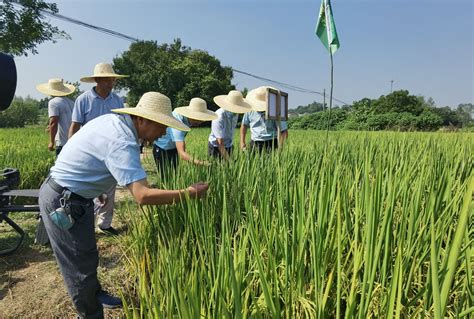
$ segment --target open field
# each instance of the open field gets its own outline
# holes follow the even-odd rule
[[[474,141],[472,134],[331,132],[326,140],[326,132],[290,130],[289,143],[281,153],[261,156],[236,151],[230,163],[213,162],[210,167],[203,168],[182,164],[173,179],[162,181],[157,176],[150,156],[144,159],[151,181],[160,187],[181,188],[197,180],[209,181],[211,188],[207,198],[174,206],[137,207],[126,194],[119,197],[116,222],[124,231],[118,238],[98,237],[101,258],[100,277],[107,289],[123,295],[126,306],[123,311],[107,312],[109,316],[144,317],[228,317],[286,318],[305,317],[330,318],[402,317],[469,317],[474,311],[473,203],[472,196],[474,186],[473,167]],[[14,217],[28,230],[30,239],[17,253],[0,259],[0,317],[24,316],[30,313],[47,316],[73,314],[50,250],[32,245],[34,224],[32,216],[18,214]],[[0,130],[0,167],[18,167],[24,178],[23,188],[38,187],[55,157],[46,151],[47,139],[42,129]],[[192,130],[187,139],[190,153],[205,159],[208,129]],[[32,284],[47,276],[39,285],[39,294],[18,287]],[[8,240],[4,225],[0,225],[0,246]],[[56,298],[45,298],[52,293]]]

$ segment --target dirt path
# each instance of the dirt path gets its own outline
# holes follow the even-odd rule
[[[16,213],[9,216],[26,231],[27,236],[19,249],[11,255],[0,257],[0,318],[77,318],[66,290],[55,259],[50,248],[33,244],[36,223],[35,214],[31,213]],[[99,277],[104,288],[118,295],[121,279],[125,277],[121,250],[118,244],[120,237],[114,238],[100,234],[96,234],[100,258],[99,267]],[[11,244],[12,240],[16,235],[6,223],[0,223],[0,249],[5,248]],[[130,197],[128,190],[119,188],[116,194],[116,202],[125,200]],[[122,317],[122,310],[105,310],[105,318],[113,318]],[[119,218],[114,218],[114,226],[119,228],[122,226]]]

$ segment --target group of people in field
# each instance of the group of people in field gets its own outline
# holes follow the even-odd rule
[[[147,175],[141,164],[140,145],[145,142],[152,144],[155,162],[163,178],[172,178],[164,173],[172,170],[183,160],[199,165],[208,165],[209,161],[197,159],[187,152],[185,141],[188,130],[206,121],[212,121],[208,144],[208,155],[228,160],[233,151],[233,138],[239,115],[244,113],[240,130],[240,149],[246,149],[246,135],[249,127],[251,132],[250,149],[261,151],[274,149],[282,146],[288,135],[286,122],[281,122],[279,129],[275,120],[266,119],[265,112],[267,105],[267,87],[260,87],[250,91],[245,98],[240,91],[233,90],[224,95],[214,96],[213,101],[220,108],[215,112],[208,109],[206,101],[198,97],[192,98],[188,105],[173,109],[170,98],[158,92],[146,92],[135,107],[125,107],[121,98],[112,91],[118,79],[128,76],[115,73],[110,63],[100,63],[95,66],[93,75],[81,78],[80,82],[95,83],[94,87],[80,95],[74,102],[69,97],[77,88],[56,78],[37,86],[38,91],[52,97],[48,104],[50,141],[47,148],[56,152],[57,158],[39,192],[39,204],[43,223],[70,296],[80,318],[103,318],[103,308],[121,307],[121,300],[102,289],[97,277],[98,255],[95,236],[95,215],[98,229],[111,234],[119,234],[112,224],[116,184],[126,187],[139,205],[173,204],[188,198],[199,198],[205,196],[209,186],[206,182],[197,182],[183,189],[168,190],[153,188],[147,183]]]

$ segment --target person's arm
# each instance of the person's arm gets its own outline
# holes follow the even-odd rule
[[[49,122],[49,140],[48,149],[49,151],[53,151],[55,146],[55,137],[57,133],[58,127],[59,116],[51,116]]]
[[[185,189],[175,190],[167,190],[150,188],[146,179],[143,179],[127,185],[127,187],[138,204],[143,205],[152,205],[171,204],[185,199],[187,194],[192,198],[200,198],[205,195],[209,187],[207,183],[200,182],[191,185]]]
[[[240,132],[240,147],[242,150],[246,148],[246,137],[247,127],[246,125],[242,123],[241,125]]]
[[[216,138],[217,144],[218,144],[218,148],[219,152],[223,158],[227,160],[229,159],[229,155],[225,147],[224,140],[225,139],[220,138]]]
[[[80,123],[76,122],[72,121],[74,122],[71,122],[71,125],[69,129],[68,135],[68,139],[69,139],[80,129],[81,125]]]
[[[178,152],[178,154],[181,160],[184,160],[197,165],[207,165],[210,163],[206,161],[202,161],[192,157],[189,153],[186,152],[185,143],[185,141],[176,141],[175,144],[176,144],[176,148]]]

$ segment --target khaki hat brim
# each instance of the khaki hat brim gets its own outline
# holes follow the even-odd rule
[[[194,111],[189,109],[189,107],[179,107],[174,109],[177,113],[191,119],[202,121],[210,121],[214,120],[218,118],[218,116],[215,112],[207,110],[202,112],[200,112]]]
[[[135,115],[144,118],[164,125],[182,131],[190,131],[190,128],[173,117],[163,114],[159,114],[148,112],[146,110],[134,108],[128,108],[112,109],[112,111],[118,113]]]
[[[213,98],[214,102],[220,107],[225,110],[234,113],[241,114],[246,113],[252,111],[252,105],[248,103],[244,100],[242,104],[235,104],[229,101],[228,96],[229,95],[220,95]]]
[[[250,104],[253,111],[260,112],[266,111],[267,107],[266,103],[259,100],[255,99],[251,97],[247,97],[246,99]]]
[[[80,78],[81,83],[82,82],[89,83],[95,83],[95,78],[106,77],[111,77],[119,79],[120,78],[125,78],[130,76],[128,75],[121,75],[113,73],[106,73],[104,74],[96,75],[85,77]]]
[[[48,83],[44,83],[36,86],[36,89],[41,93],[51,96],[66,96],[71,94],[75,92],[76,88],[74,85],[67,84],[63,84],[63,88],[59,90],[53,89],[50,87]]]

